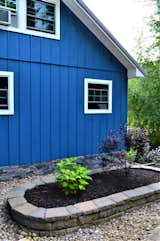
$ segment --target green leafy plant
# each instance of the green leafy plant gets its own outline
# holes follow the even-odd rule
[[[140,163],[150,163],[154,162],[155,163],[159,163],[160,161],[160,147],[159,147],[155,149],[152,149],[152,150],[145,153],[143,157],[142,157],[140,161],[142,162]]]
[[[56,173],[58,174],[56,178],[58,183],[65,195],[75,195],[80,190],[86,190],[86,188],[89,183],[88,181],[92,180],[93,179],[89,176],[90,170],[86,168],[79,165],[75,162],[76,158],[68,158],[64,160],[61,160],[57,165]]]
[[[137,151],[131,148],[128,152],[127,150],[126,156],[128,161],[134,162],[137,154]]]

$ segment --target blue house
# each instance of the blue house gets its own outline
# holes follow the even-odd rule
[[[81,0],[0,0],[0,166],[32,163],[52,160],[67,157],[98,153],[98,145],[108,129],[116,129],[123,123],[127,122],[127,84],[128,78],[136,77],[145,75],[144,71],[138,64],[103,25],[94,15]]]

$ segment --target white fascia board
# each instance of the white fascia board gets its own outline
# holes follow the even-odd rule
[[[131,79],[137,77],[144,77],[144,75],[136,68],[131,68],[133,69],[129,69],[128,72],[128,79]]]
[[[137,69],[136,65],[132,62],[120,47],[116,45],[116,44],[111,38],[94,20],[80,5],[79,3],[74,0],[73,1],[69,0],[63,0],[63,1],[68,8],[73,12],[88,29],[95,35],[106,48],[110,50],[110,51],[120,62],[127,70],[134,69],[136,70]],[[139,71],[141,74],[141,76],[144,76],[143,72]],[[133,77],[137,77],[137,73],[136,75]]]

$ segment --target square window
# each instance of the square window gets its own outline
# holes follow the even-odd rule
[[[87,114],[99,114],[112,113],[112,81],[110,80],[105,80],[89,79],[85,79],[85,85],[84,96],[85,94],[84,112]]]
[[[13,84],[14,86],[13,79],[13,73],[11,72],[4,72],[0,71],[0,115],[10,115],[14,114],[14,91]]]

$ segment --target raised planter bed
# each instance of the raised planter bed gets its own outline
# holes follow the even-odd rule
[[[122,188],[120,192],[101,197],[89,199],[89,196],[82,198],[77,204],[76,199],[65,200],[62,207],[59,199],[59,206],[53,199],[53,204],[47,204],[46,198],[43,204],[42,200],[39,203],[34,197],[34,190],[37,195],[36,191],[46,191],[41,187],[46,187],[52,185],[55,181],[53,177],[47,178],[43,177],[34,182],[29,185],[19,187],[14,189],[10,195],[8,202],[13,219],[17,221],[18,223],[27,227],[30,229],[35,230],[43,234],[47,234],[54,233],[86,224],[94,223],[104,218],[108,218],[114,215],[117,215],[122,212],[128,209],[160,198],[160,169],[152,167],[138,165],[131,168],[134,170],[139,169],[147,171],[149,176],[153,176],[153,181],[149,177],[148,184],[150,185],[146,185],[140,184],[143,186],[128,190]],[[156,179],[159,182],[153,183]],[[29,202],[34,202],[34,206],[32,203]]]

